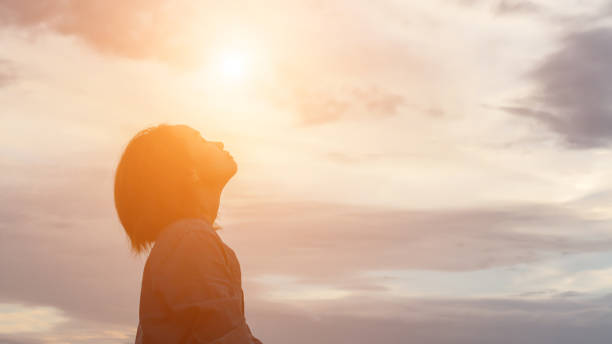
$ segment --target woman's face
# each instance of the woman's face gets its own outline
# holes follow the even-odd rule
[[[200,180],[221,184],[218,186],[224,186],[237,171],[237,165],[233,158],[224,148],[223,142],[207,141],[201,136],[199,132],[187,126],[176,126],[176,130],[179,130],[181,135],[185,136],[187,146],[198,166],[197,170]]]

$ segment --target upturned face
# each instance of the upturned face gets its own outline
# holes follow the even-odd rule
[[[185,141],[190,152],[197,165],[196,169],[199,179],[206,183],[219,184],[217,185],[209,185],[223,187],[237,171],[237,165],[230,153],[225,150],[223,142],[213,141],[207,141],[201,136],[199,132],[187,126],[180,125],[175,127],[179,135],[184,136]]]

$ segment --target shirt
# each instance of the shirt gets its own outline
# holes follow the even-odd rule
[[[136,337],[136,344],[193,344],[197,343],[218,344],[262,344],[259,340],[254,338],[246,322],[244,311],[244,299],[241,283],[241,273],[239,263],[234,251],[225,244],[207,221],[199,219],[184,219],[175,222],[165,228],[159,235],[150,253],[145,265],[142,283],[139,314],[139,324]]]

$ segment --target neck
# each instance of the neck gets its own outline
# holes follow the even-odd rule
[[[217,216],[220,203],[221,190],[201,190],[199,198],[199,217],[209,222],[210,225],[212,226]]]

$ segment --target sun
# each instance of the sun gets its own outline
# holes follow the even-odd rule
[[[189,74],[188,80],[196,89],[205,90],[210,95],[215,94],[218,99],[223,95],[252,92],[269,77],[270,73],[268,53],[260,40],[256,40],[245,34],[220,34],[217,40],[212,41],[202,52],[204,59],[200,65]]]
[[[218,76],[222,81],[229,82],[242,82],[246,81],[252,72],[253,56],[249,51],[241,49],[234,49],[230,50],[226,50],[219,53],[216,59],[214,68]]]
[[[234,52],[226,52],[221,56],[220,61],[219,70],[222,75],[223,76],[228,79],[240,79],[245,77],[247,72],[247,68],[248,60],[247,55],[241,52],[236,51]]]

